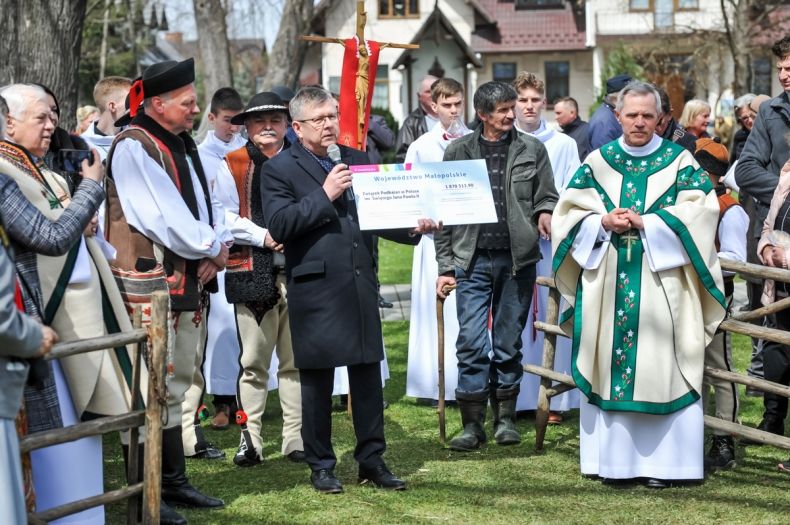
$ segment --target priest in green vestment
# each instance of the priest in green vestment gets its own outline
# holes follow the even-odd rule
[[[700,399],[705,349],[725,314],[726,307],[715,242],[719,210],[715,191],[689,152],[655,134],[660,99],[652,85],[633,81],[620,92],[616,112],[624,135],[592,153],[570,181],[555,210],[552,222],[553,262],[556,285],[569,306],[561,315],[562,326],[572,337],[572,375],[587,400],[582,402],[580,421],[582,472],[608,479],[638,479],[655,488],[669,486],[668,480],[703,478],[703,417]]]

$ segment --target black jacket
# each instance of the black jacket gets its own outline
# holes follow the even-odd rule
[[[592,150],[589,139],[589,127],[588,123],[582,120],[577,115],[576,119],[567,126],[561,128],[562,132],[575,140],[577,144],[580,161],[583,162]]]
[[[401,126],[396,139],[396,163],[404,163],[409,145],[415,140],[427,131],[425,120],[426,114],[420,105],[419,107],[408,115]]]
[[[407,230],[361,232],[354,202],[347,202],[345,196],[330,202],[322,187],[327,175],[318,163],[302,146],[297,144],[266,162],[263,167],[261,189],[265,219],[271,235],[285,246],[287,293],[295,364],[296,368],[317,369],[376,362],[384,358],[376,279],[372,256],[365,239],[374,233],[397,242],[417,245],[421,236],[409,236]],[[340,145],[342,162],[349,165],[369,164],[367,154]]]

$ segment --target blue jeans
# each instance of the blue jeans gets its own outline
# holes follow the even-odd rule
[[[476,399],[493,391],[518,389],[523,375],[522,360],[522,333],[529,313],[536,275],[535,265],[529,265],[513,275],[511,253],[507,250],[483,250],[477,249],[467,272],[456,266],[457,296],[457,315],[459,323],[459,335],[456,343],[459,375],[456,395],[458,399]],[[491,339],[487,331],[489,308],[492,316]]]

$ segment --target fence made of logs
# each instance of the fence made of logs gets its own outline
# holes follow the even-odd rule
[[[152,297],[151,324],[146,328],[142,327],[139,307],[133,317],[133,330],[95,338],[72,341],[55,345],[45,359],[52,360],[79,354],[110,349],[137,343],[137,350],[134,354],[131,391],[132,410],[126,414],[102,417],[63,428],[31,434],[20,439],[20,449],[23,454],[33,450],[117,431],[129,430],[129,442],[133,445],[138,443],[140,427],[145,426],[144,473],[138,472],[137,446],[130,446],[127,465],[127,486],[106,493],[75,501],[28,515],[29,524],[41,524],[94,507],[128,499],[127,524],[136,524],[140,515],[144,525],[159,524],[161,489],[161,452],[162,412],[166,397],[165,363],[168,341],[169,298],[167,292],[155,292]],[[147,364],[148,377],[147,402],[144,409],[139,407],[141,370]],[[142,495],[142,509],[139,501]]]
[[[542,366],[524,364],[524,371],[541,377],[536,413],[536,450],[542,450],[548,423],[550,401],[552,397],[559,395],[576,387],[572,377],[554,370],[556,342],[558,336],[570,337],[558,326],[560,301],[560,295],[552,278],[538,276],[537,285],[550,287],[545,322],[535,321],[535,328],[544,332]],[[784,298],[764,307],[728,316],[719,326],[720,330],[790,345],[790,332],[749,323],[784,309],[790,306],[790,298]],[[759,430],[705,414],[704,423],[709,428],[726,432],[734,436],[777,447],[790,450],[790,438]],[[705,377],[720,379],[752,388],[790,398],[790,387],[762,379],[723,370],[706,367],[704,373]],[[721,269],[742,275],[790,283],[790,270],[774,268],[724,259],[720,259]]]

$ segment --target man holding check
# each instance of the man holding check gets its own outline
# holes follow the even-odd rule
[[[455,395],[461,412],[464,433],[450,441],[451,450],[473,451],[486,440],[484,426],[486,407],[490,396],[494,419],[494,438],[499,445],[515,444],[521,441],[515,425],[516,401],[522,376],[521,334],[525,325],[532,297],[536,263],[540,258],[538,236],[549,239],[551,215],[558,198],[547,151],[538,139],[514,131],[516,93],[512,86],[494,80],[480,86],[474,96],[474,106],[481,123],[473,133],[458,139],[447,147],[443,161],[485,159],[498,221],[494,223],[451,226],[433,234],[438,264],[437,295],[444,297],[443,286],[457,284],[457,312],[460,332],[457,340],[458,384]],[[492,315],[491,340],[487,332],[489,307]]]

